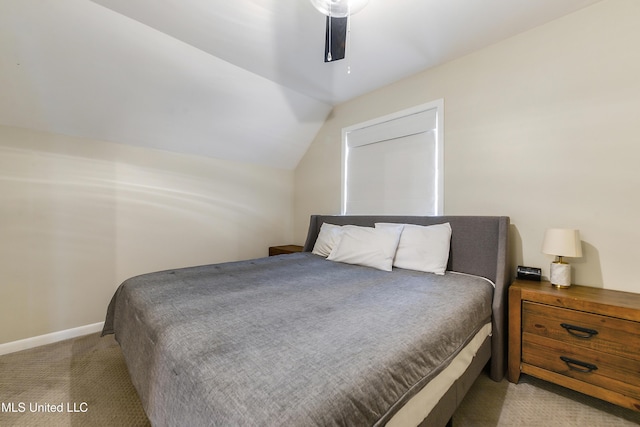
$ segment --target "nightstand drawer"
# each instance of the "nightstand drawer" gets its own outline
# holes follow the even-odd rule
[[[640,323],[584,312],[524,301],[522,308],[522,329],[523,333],[533,334],[565,342],[580,348],[594,350],[640,361]]]
[[[565,342],[547,338],[537,335],[525,333],[522,337],[522,362],[531,365],[535,366],[611,390],[640,400],[640,390],[637,386],[640,382],[640,361],[617,356],[583,348]]]

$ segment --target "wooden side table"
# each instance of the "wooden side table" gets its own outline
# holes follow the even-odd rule
[[[508,380],[517,383],[522,372],[636,411],[640,411],[640,294],[631,293],[574,285],[566,289],[558,289],[545,282],[516,281],[509,288],[509,323]]]
[[[297,245],[284,245],[280,246],[275,246],[269,247],[269,256],[272,256],[284,254],[289,254],[298,252],[302,252],[303,248],[303,246]]]

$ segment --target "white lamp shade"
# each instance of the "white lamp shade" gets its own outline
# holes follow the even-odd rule
[[[542,247],[542,253],[565,257],[582,257],[582,249],[579,230],[573,229],[560,229],[555,228],[551,229],[546,229]]]
[[[316,9],[325,15],[333,17],[346,17],[357,13],[367,5],[369,0],[310,0]]]

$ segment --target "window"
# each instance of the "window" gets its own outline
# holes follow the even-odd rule
[[[443,100],[436,101],[343,129],[342,154],[342,214],[431,215],[442,215],[443,211]]]

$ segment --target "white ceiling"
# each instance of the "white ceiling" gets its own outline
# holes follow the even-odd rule
[[[347,59],[329,64],[323,62],[325,18],[306,0],[0,0],[0,124],[265,165],[288,169],[294,168],[326,118],[332,106],[426,69],[479,49],[599,1],[590,0],[371,0],[365,9],[352,17]]]

